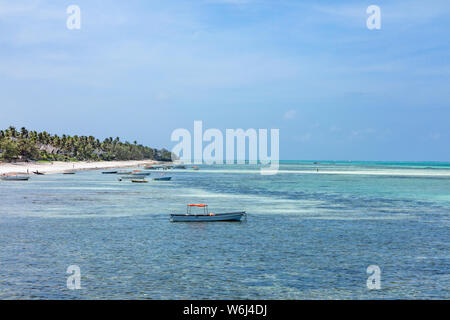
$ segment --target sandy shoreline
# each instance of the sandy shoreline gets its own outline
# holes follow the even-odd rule
[[[0,174],[11,173],[33,174],[33,171],[38,171],[46,174],[57,173],[68,171],[90,170],[101,169],[135,167],[146,164],[156,164],[160,162],[152,160],[131,160],[129,161],[107,161],[87,162],[83,161],[77,162],[65,162],[55,161],[51,163],[36,163],[28,162],[6,163],[0,163]]]

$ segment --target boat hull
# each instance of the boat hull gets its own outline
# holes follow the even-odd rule
[[[148,183],[148,181],[143,179],[136,180],[132,179],[134,180],[131,180],[131,182],[136,183]]]
[[[154,181],[170,181],[171,179],[171,177],[164,177],[160,178],[153,178]]]
[[[5,177],[1,177],[0,179],[6,181],[28,181],[29,179],[29,177],[25,176],[3,176]]]
[[[125,176],[121,176],[120,179],[132,180],[143,179],[145,178],[145,176],[135,175],[129,175]]]
[[[230,221],[237,222],[241,220],[247,214],[244,212],[235,212],[231,213],[225,213],[210,215],[201,215],[175,214],[171,214],[170,217],[171,222],[211,222]]]

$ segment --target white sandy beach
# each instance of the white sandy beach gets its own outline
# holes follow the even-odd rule
[[[103,169],[135,167],[146,164],[156,164],[160,162],[151,160],[136,161],[132,160],[130,161],[109,161],[87,162],[82,161],[78,162],[64,162],[56,161],[49,163],[18,162],[16,163],[0,163],[0,174],[11,173],[15,173],[32,174],[33,171],[38,171],[47,174],[69,171]]]

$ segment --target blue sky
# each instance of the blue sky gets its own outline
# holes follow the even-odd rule
[[[118,136],[125,140],[135,140],[151,146],[171,148],[170,135],[175,128],[192,129],[194,120],[203,120],[204,128],[280,128],[280,159],[378,160],[450,160],[450,2],[441,0],[427,1],[303,1],[227,0],[167,1],[80,1],[0,1],[0,127],[14,126],[57,133],[92,135],[99,137]],[[366,8],[373,3],[381,8],[382,30],[368,30]],[[81,8],[81,30],[68,30],[66,8],[74,3]]]

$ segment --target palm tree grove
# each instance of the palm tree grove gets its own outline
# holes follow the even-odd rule
[[[54,135],[44,132],[30,131],[23,127],[19,130],[12,126],[4,130],[0,130],[0,160],[9,162],[14,161],[28,161],[33,160],[56,161],[97,161],[128,160],[138,160],[149,159],[163,161],[171,161],[171,152],[163,148],[160,150],[144,146],[137,143],[122,142],[118,136],[114,139],[110,137],[101,141],[92,136],[71,136],[63,134],[62,136]]]

